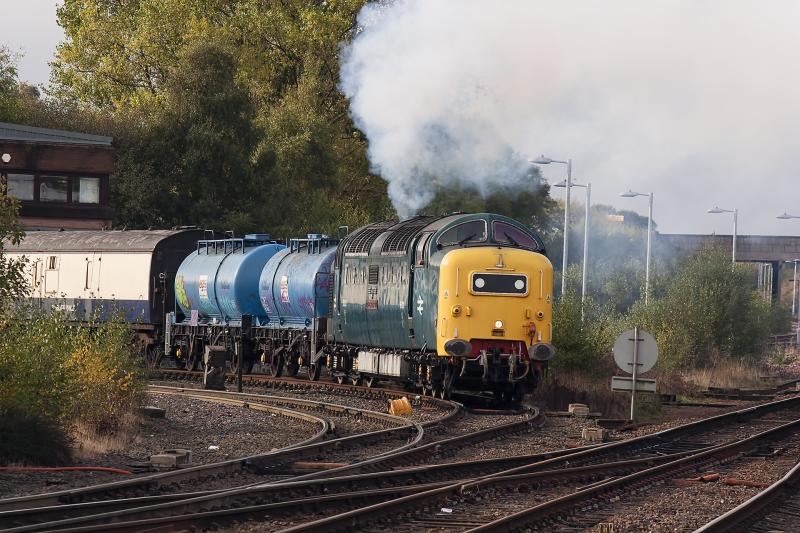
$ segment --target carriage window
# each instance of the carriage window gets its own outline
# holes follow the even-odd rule
[[[510,224],[504,222],[496,221],[492,224],[494,242],[501,244],[508,244],[536,250],[541,246],[528,234],[520,229]]]
[[[53,270],[57,269],[57,256],[49,256],[48,258],[47,269],[49,270]]]
[[[472,242],[482,242],[486,240],[487,229],[485,220],[475,220],[457,225],[443,233],[437,240],[437,245],[440,247],[465,244]]]

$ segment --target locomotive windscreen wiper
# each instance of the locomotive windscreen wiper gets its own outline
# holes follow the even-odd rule
[[[477,237],[477,233],[474,233],[469,236],[457,242],[459,243],[456,244],[460,245],[464,244],[469,241]]]
[[[515,246],[520,246],[518,242],[514,240],[511,236],[509,236],[507,232],[504,231],[503,234],[510,243]]]

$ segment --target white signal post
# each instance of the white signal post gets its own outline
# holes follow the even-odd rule
[[[632,330],[628,330],[619,335],[614,345],[614,360],[620,369],[632,375],[630,384],[631,396],[631,404],[630,419],[635,420],[635,401],[637,387],[641,390],[648,390],[648,384],[655,392],[655,382],[651,380],[642,380],[638,377],[640,373],[646,372],[653,368],[657,360],[658,350],[654,337],[635,326]],[[619,383],[626,378],[616,378],[612,379],[612,390],[626,390],[615,388],[615,382]]]

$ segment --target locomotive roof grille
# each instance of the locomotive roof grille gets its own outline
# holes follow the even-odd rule
[[[370,249],[373,243],[380,235],[384,233],[386,229],[396,224],[396,220],[392,220],[368,226],[354,234],[348,240],[344,249],[344,253],[350,255],[368,255]]]
[[[409,248],[414,237],[424,228],[430,224],[434,217],[426,216],[418,216],[400,223],[395,226],[383,243],[381,251],[383,253],[399,252],[404,253],[408,252]]]

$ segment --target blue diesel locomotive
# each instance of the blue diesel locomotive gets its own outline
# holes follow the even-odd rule
[[[206,346],[224,347],[231,355],[231,366],[250,372],[258,361],[270,375],[295,375],[303,368],[311,380],[319,379],[324,366],[336,381],[373,385],[380,380],[397,381],[428,394],[447,398],[454,387],[473,390],[490,390],[506,400],[518,399],[524,391],[534,388],[554,351],[551,344],[553,270],[540,239],[523,225],[506,217],[490,214],[456,214],[439,217],[421,216],[402,221],[389,221],[364,226],[340,240],[316,234],[290,241],[285,248],[263,235],[249,235],[242,239],[202,240],[181,265],[175,277],[176,311],[168,316],[165,349],[182,367],[197,368]]]

